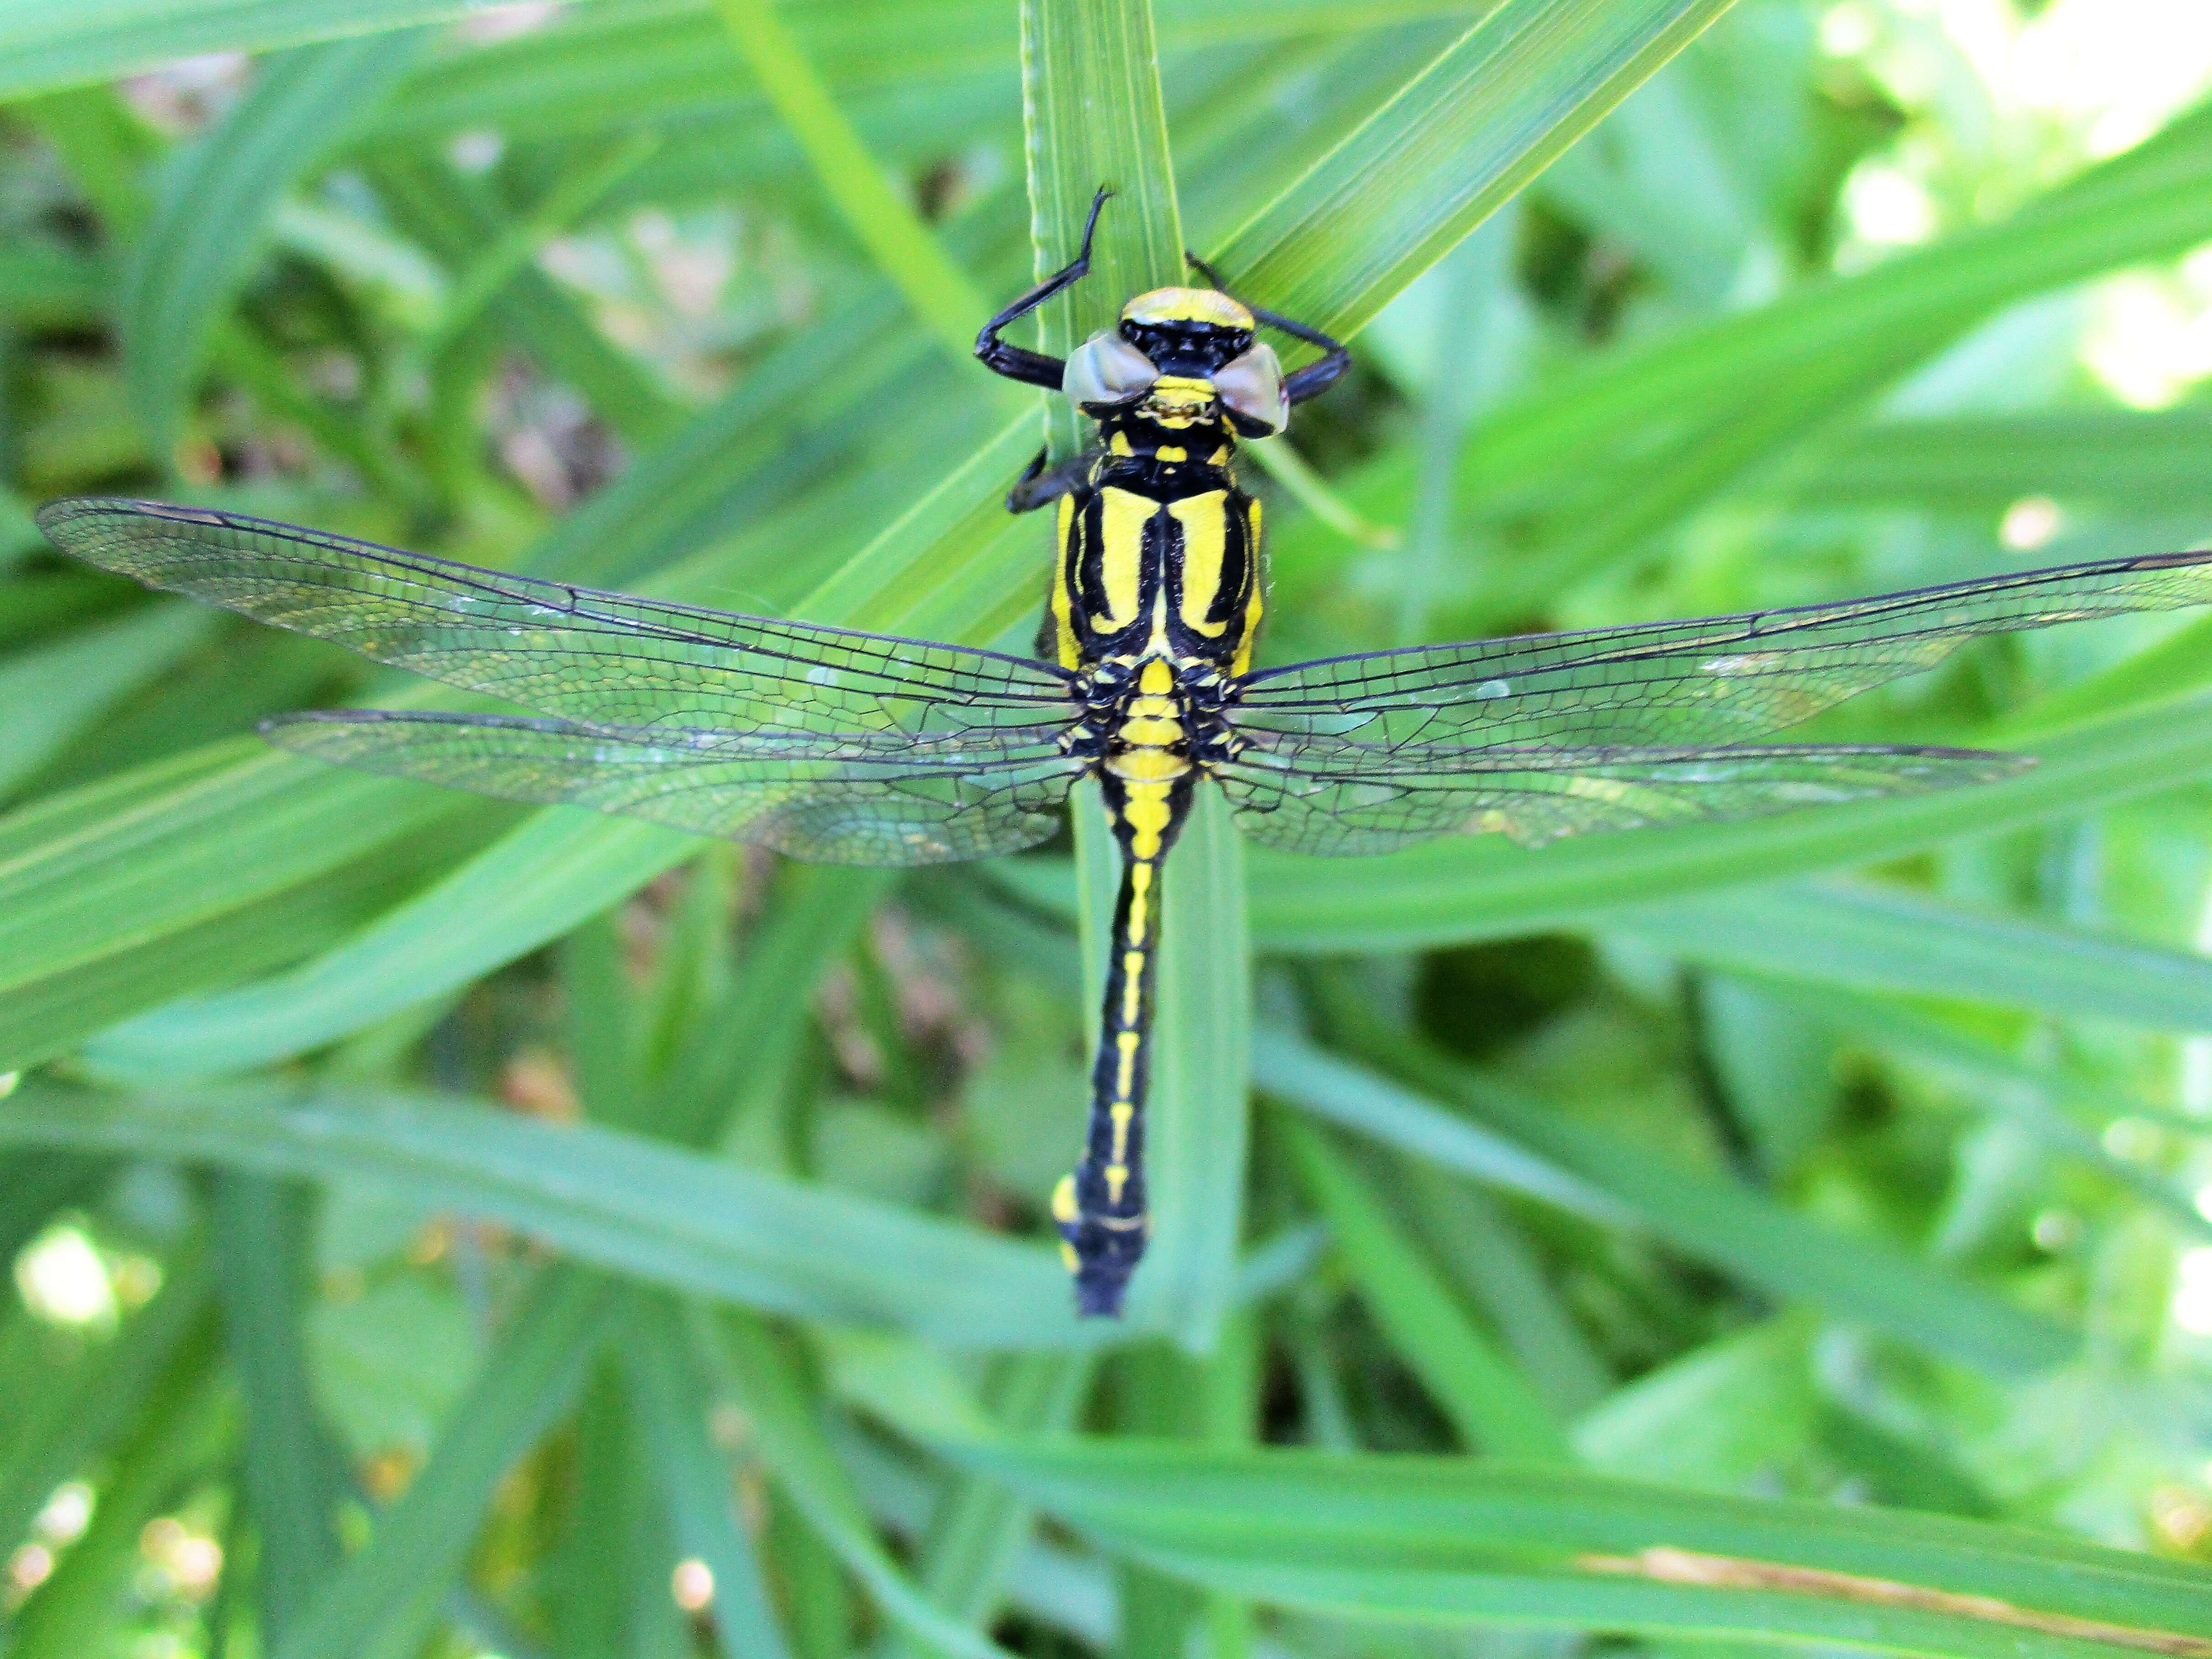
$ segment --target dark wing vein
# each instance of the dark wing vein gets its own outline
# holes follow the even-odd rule
[[[1237,759],[1209,768],[1233,801],[1239,826],[1259,841],[1291,851],[1326,855],[1376,854],[1445,835],[1498,833],[1527,846],[1584,833],[1760,817],[1809,806],[1918,793],[1994,781],[2033,764],[2027,757],[1969,750],[1848,744],[1677,748],[1616,747],[1571,749],[1414,744],[1383,747],[1328,738],[1298,740],[1286,756],[1256,742]]]
[[[477,568],[282,524],[204,509],[137,501],[83,499],[53,503],[39,514],[40,526],[66,552],[157,587],[182,592],[264,622],[334,641],[377,660],[592,726],[925,735],[1073,719],[1071,678],[1057,667],[1000,653],[682,605]]]
[[[914,865],[1012,852],[1048,838],[1058,824],[1057,810],[1085,764],[1060,752],[1054,726],[919,737],[832,738],[796,733],[690,732],[665,728],[619,728],[502,716],[362,711],[293,715],[264,724],[264,733],[283,748],[329,762],[523,801],[581,805],[708,836],[763,844],[803,860],[851,864]]]
[[[1476,741],[1537,749],[1590,746],[1732,744],[1789,726],[1871,686],[1932,666],[1968,637],[2130,612],[2177,608],[2212,600],[2212,551],[2100,562],[1990,578],[1852,601],[1711,618],[1421,647],[1312,661],[1254,673],[1242,680],[1229,718],[1243,731],[1278,735],[1277,753],[1291,753],[1298,739],[1353,736],[1372,746]]]

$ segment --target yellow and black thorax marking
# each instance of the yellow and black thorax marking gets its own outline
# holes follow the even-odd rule
[[[1261,611],[1260,505],[1238,488],[1230,467],[1235,441],[1218,427],[1197,426],[1178,435],[1193,442],[1165,442],[1166,433],[1115,431],[1091,467],[1088,481],[1068,490],[1060,502],[1056,558],[1042,652],[1077,672],[1113,659],[1133,665],[1152,658],[1226,677],[1244,672]]]

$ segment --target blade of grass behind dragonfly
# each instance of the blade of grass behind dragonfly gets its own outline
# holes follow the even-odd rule
[[[95,1039],[86,1049],[95,1064],[119,1076],[192,1077],[231,1073],[314,1048],[459,986],[562,933],[693,854],[697,840],[664,828],[596,815],[539,813],[334,949],[289,972],[240,988],[157,1008]],[[560,874],[551,880],[517,881],[517,869],[538,870],[556,858]],[[465,929],[452,925],[463,914],[471,920]]]
[[[325,1180],[363,1180],[402,1187],[431,1204],[499,1221],[611,1272],[776,1313],[855,1324],[899,1327],[951,1346],[984,1350],[1086,1346],[1115,1338],[1115,1328],[1077,1322],[1058,1264],[1044,1248],[817,1183],[793,1180],[589,1123],[553,1126],[466,1097],[334,1085],[303,1099],[293,1087],[266,1084],[196,1086],[127,1097],[59,1089],[34,1079],[0,1110],[0,1149],[45,1146]]]
[[[1104,1544],[1191,1578],[1281,1605],[1439,1627],[1538,1626],[1778,1638],[1971,1659],[2075,1659],[2149,1651],[2196,1652],[2209,1629],[2206,1569],[2032,1530],[1896,1510],[1692,1492],[1600,1474],[1431,1455],[1348,1457],[1332,1452],[1065,1437],[947,1445],[957,1460],[997,1471],[1048,1512]]]
[[[956,355],[964,357],[987,308],[963,272],[950,260],[904,192],[896,188],[846,118],[795,36],[768,0],[715,0],[716,9],[744,51],[755,76],[802,147],[817,179],[851,230],[885,275],[896,284],[918,318]]]
[[[1599,1192],[1648,1232],[1692,1258],[1715,1265],[1778,1297],[1812,1303],[1838,1317],[1861,1322],[1922,1349],[1998,1377],[2042,1372],[2069,1358],[2079,1340],[2072,1332],[1877,1238],[1841,1237],[1737,1179],[1697,1168],[1564,1114],[1553,1104],[1457,1064],[1419,1039],[1383,1024],[1355,997],[1334,994],[1328,975],[1312,981],[1328,1000],[1333,1035],[1377,1071],[1407,1079],[1412,1087],[1395,1086],[1377,1074],[1364,1091],[1307,1095],[1295,1057],[1306,1045],[1289,1034],[1270,1034],[1270,1048],[1289,1045],[1271,1066],[1271,1092],[1303,1109],[1423,1157],[1488,1179],[1485,1167],[1457,1158],[1453,1133],[1462,1116],[1438,1102],[1450,1101]]]
[[[941,1494],[917,1558],[916,1574],[923,1592],[933,1602],[974,1626],[988,1629],[1001,1603],[1019,1551],[1034,1529],[1035,1511],[984,1474],[960,1471]],[[1006,1356],[992,1382],[987,1403],[1001,1428],[1014,1432],[1063,1431],[1070,1427],[1089,1391],[1093,1369],[1092,1356],[1042,1353]]]
[[[401,1497],[379,1516],[372,1540],[325,1583],[287,1638],[270,1648],[271,1659],[401,1659],[420,1649],[501,1480],[569,1403],[608,1325],[617,1297],[611,1283],[586,1269],[559,1264],[546,1267],[483,1364],[476,1381],[451,1414],[426,1463]]]
[[[791,1647],[777,1619],[754,1542],[737,1508],[735,1487],[709,1433],[710,1391],[677,1304],[662,1297],[634,1291],[628,1296],[630,1340],[623,1344],[621,1360],[642,1437],[659,1474],[680,1549],[708,1567],[714,1589],[713,1622],[717,1644],[728,1659],[789,1659]]]
[[[1204,791],[1165,872],[1153,1083],[1145,1144],[1152,1231],[1146,1261],[1133,1287],[1137,1316],[1197,1352],[1211,1347],[1230,1297],[1240,1228],[1249,1109],[1249,947],[1243,913],[1243,845],[1221,804]],[[1042,349],[1060,356],[1095,329],[1109,325],[1131,295],[1182,282],[1186,267],[1149,0],[1024,0],[1022,9],[1024,105],[1037,274],[1046,276],[1073,255],[1097,190],[1114,189],[1098,225],[1090,276],[1042,309]],[[1081,914],[1086,976],[1104,961],[1110,906],[1096,902],[1109,832],[1085,791],[1073,814],[1079,862],[1093,895]],[[1048,432],[1056,456],[1076,452],[1075,413],[1061,398],[1048,398]]]
[[[1006,1650],[933,1605],[885,1550],[863,1504],[823,1429],[821,1398],[774,1331],[748,1314],[714,1312],[695,1304],[686,1310],[690,1338],[709,1376],[740,1406],[752,1423],[759,1457],[812,1529],[859,1580],[883,1613],[926,1651],[964,1659],[1012,1659]]]
[[[271,216],[285,194],[308,175],[343,133],[347,112],[365,112],[393,87],[423,42],[419,35],[403,31],[288,52],[262,65],[244,98],[180,156],[164,177],[152,222],[131,258],[122,305],[126,369],[137,411],[160,453],[166,454],[179,428],[197,367],[220,316],[239,289],[270,234]]]
[[[176,999],[180,974],[219,981],[250,981],[340,945],[421,891],[427,882],[490,842],[511,817],[450,812],[415,834],[246,903],[225,907],[200,920],[153,931],[149,938],[112,939],[96,958],[71,969],[40,975],[0,999],[0,1067],[15,1070],[81,1046],[95,1035]]]
[[[1341,336],[1357,330],[1393,295],[1428,268],[1730,5],[1731,0],[1503,0],[1286,191],[1248,220],[1223,246],[1219,260],[1231,280],[1278,311]]]
[[[1679,956],[1715,966],[1778,976],[1807,985],[1997,1003],[2069,1018],[2118,1021],[2178,1032],[2212,1030],[2212,962],[2191,953],[2045,920],[1978,910],[1911,889],[1869,883],[1822,882],[1760,886],[1629,910],[1607,923]]]
[[[174,60],[217,52],[262,52],[346,36],[367,37],[447,20],[480,8],[481,0],[189,0],[149,8],[140,0],[72,0],[68,5],[11,4],[0,12],[0,100],[116,79]]]
[[[1458,1433],[1466,1450],[1539,1462],[1567,1462],[1571,1456],[1564,1428],[1517,1363],[1471,1317],[1373,1188],[1331,1138],[1305,1122],[1285,1117],[1269,1120],[1269,1133],[1279,1134],[1304,1187],[1320,1209],[1362,1301]]]
[[[1626,906],[1902,855],[1954,837],[1987,835],[2086,811],[2212,771],[2212,696],[2202,692],[2039,739],[2036,767],[1997,782],[1915,797],[1840,805],[1758,820],[1571,839],[1533,853],[1486,836],[1443,841],[1365,861],[1355,883],[1322,861],[1263,852],[1255,858],[1254,924],[1266,948],[1322,954],[1409,948],[1607,921]]]
[[[210,1203],[228,1345],[243,1403],[243,1487],[258,1551],[254,1577],[263,1640],[275,1645],[342,1558],[335,1517],[343,1485],[343,1465],[314,1404],[302,1335],[313,1269],[310,1259],[314,1194],[303,1185],[225,1170],[214,1177]]]

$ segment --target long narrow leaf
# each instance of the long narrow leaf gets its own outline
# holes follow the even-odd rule
[[[273,1659],[402,1659],[420,1649],[499,1482],[572,1398],[597,1341],[607,1328],[614,1294],[610,1284],[581,1269],[555,1266],[540,1277],[442,1432],[429,1460],[397,1503],[379,1518],[373,1539],[316,1595],[288,1638],[272,1649]]]
[[[2068,1358],[2075,1346],[2069,1334],[1875,1238],[1845,1240],[1736,1181],[1696,1169],[1568,1117],[1545,1103],[1448,1063],[1412,1042],[1397,1037],[1387,1044],[1398,1066],[1418,1074],[1431,1095],[1463,1103],[1480,1119],[1605,1195],[1653,1237],[1784,1299],[1808,1301],[1841,1317],[1863,1322],[1924,1350],[1997,1375],[2020,1375],[2049,1369]],[[1457,1114],[1430,1100],[1376,1079],[1356,1101],[1336,1092],[1305,1096],[1294,1059],[1273,1067],[1271,1089],[1286,1101],[1340,1124],[1480,1177],[1484,1168],[1455,1164]]]
[[[29,1086],[0,1109],[0,1145],[71,1146],[201,1161],[321,1180],[346,1176],[397,1183],[423,1200],[508,1222],[610,1269],[763,1308],[855,1322],[902,1324],[956,1346],[1057,1347],[1112,1336],[1076,1325],[1059,1267],[1046,1252],[824,1188],[801,1185],[587,1125],[562,1127],[428,1097],[342,1092],[295,1104],[282,1089],[242,1087],[132,1097],[88,1097]]]
[[[173,437],[194,369],[224,309],[270,234],[270,220],[280,200],[336,145],[347,116],[365,112],[393,87],[422,42],[416,34],[393,33],[296,50],[270,61],[242,101],[198,142],[165,180],[152,224],[126,276],[124,307],[127,360],[138,414],[161,449]]]
[[[2081,1545],[2049,1534],[1869,1508],[1696,1495],[1594,1475],[1436,1458],[1376,1457],[1065,1439],[948,1446],[950,1455],[993,1472],[1091,1536],[1195,1580],[1322,1612],[1455,1626],[1492,1625],[1764,1638],[1972,1659],[2198,1651],[2212,1636],[2212,1580],[2202,1567]]]
[[[1231,237],[1219,255],[1225,271],[1275,309],[1343,336],[1367,322],[1385,299],[1434,263],[1729,5],[1725,0],[1503,0],[1380,112]]]

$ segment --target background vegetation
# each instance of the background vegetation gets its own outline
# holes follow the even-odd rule
[[[2212,623],[2163,618],[1997,641],[1823,720],[1820,734],[2031,747],[2038,769],[1982,792],[1522,852],[1474,842],[1356,864],[1264,856],[1209,819],[1177,856],[1154,1246],[1127,1328],[1078,1327],[1041,1210],[1079,1135],[1094,840],[908,878],[799,867],[591,815],[534,812],[289,760],[241,733],[279,708],[427,695],[325,648],[63,564],[36,540],[27,504],[91,489],[200,500],[596,584],[980,642],[1023,641],[1041,589],[1045,529],[996,507],[1038,436],[1038,403],[965,361],[980,317],[1064,255],[1093,184],[1118,183],[1100,277],[1046,329],[1060,340],[1198,247],[1257,300],[1357,336],[1358,372],[1265,460],[1275,657],[1842,596],[2032,563],[2189,544],[2212,520],[2212,22],[2189,0],[644,0],[481,8],[456,0],[8,0],[0,14],[0,1649],[14,1656],[602,1656],[1557,1654],[1600,1639],[1680,1654],[1784,1642],[1972,1656],[2212,1652]]]

